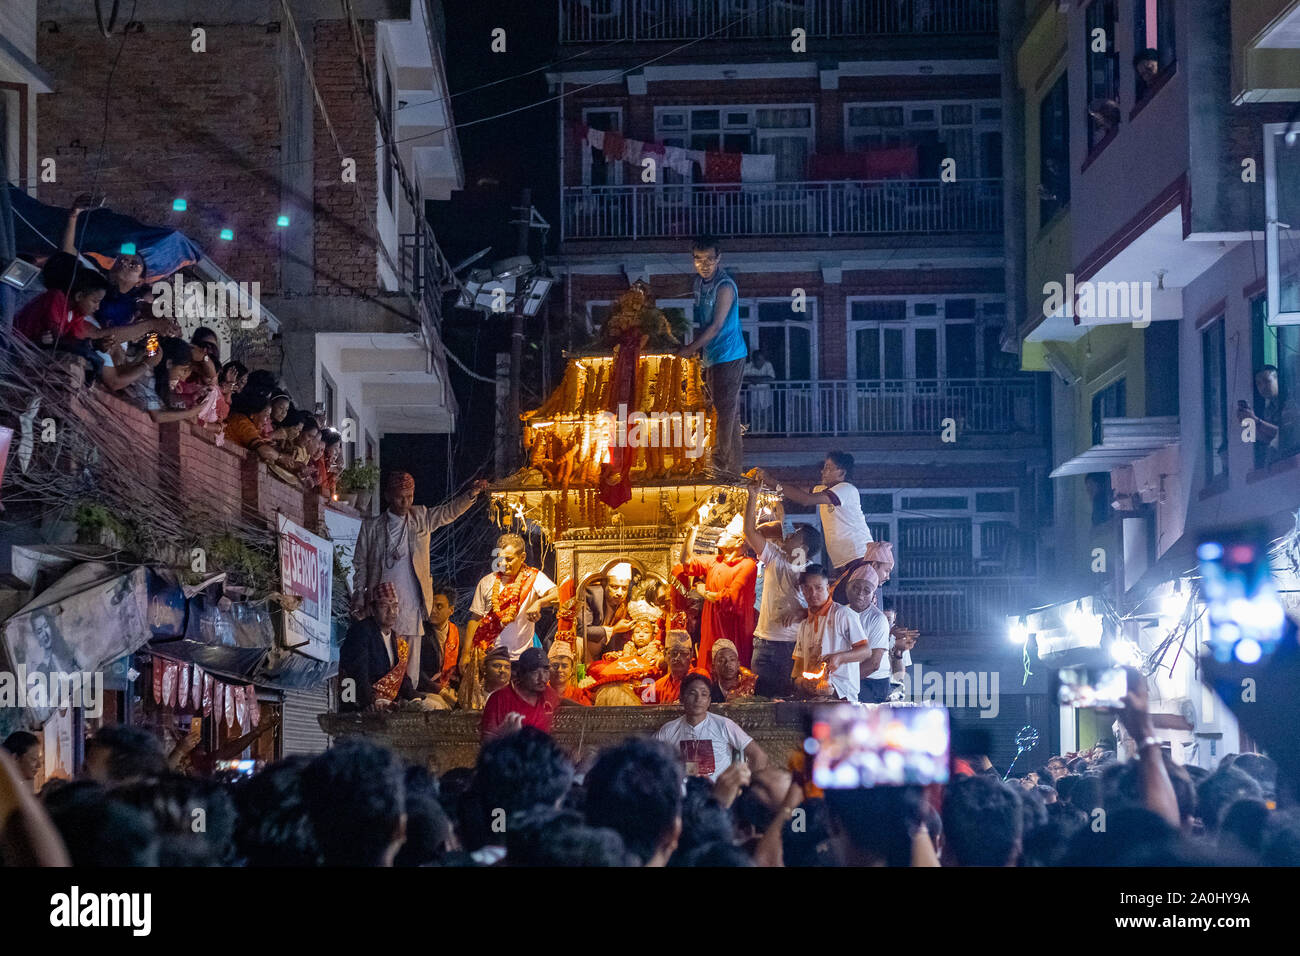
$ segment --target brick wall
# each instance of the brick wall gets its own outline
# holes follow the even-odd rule
[[[147,413],[112,395],[97,391],[77,412],[92,437],[110,430],[113,438],[124,437],[130,441],[130,460],[105,462],[105,481],[120,495],[136,498],[161,486],[162,494],[179,496],[196,520],[228,525],[244,520],[260,521],[273,531],[277,510],[311,531],[320,528],[323,506],[316,491],[303,491],[274,478],[256,456],[230,443],[219,448],[201,429],[186,421],[156,425]]]
[[[82,418],[89,428],[89,436],[92,441],[98,435],[110,434],[114,445],[123,437],[130,442],[130,461],[109,461],[107,472],[110,481],[119,486],[115,490],[125,494],[138,487],[150,492],[158,487],[159,475],[160,449],[158,428],[147,413],[124,401],[97,389],[85,404],[80,406]]]
[[[317,22],[314,27],[315,46],[313,61],[316,82],[344,154],[356,161],[356,185],[343,182],[338,150],[317,111],[314,132],[314,171],[316,294],[377,294],[377,253],[365,212],[377,204],[376,152],[377,126],[368,92],[363,85],[348,25],[344,22]],[[367,61],[374,70],[374,24],[362,23]],[[394,193],[401,188],[394,177]]]
[[[265,522],[270,528],[275,529],[277,511],[281,512],[291,520],[305,526],[304,492],[273,477],[257,457],[250,454],[242,464],[242,475],[243,511],[246,519]],[[315,492],[307,493],[314,498],[318,498]],[[315,526],[307,526],[311,531]]]
[[[57,33],[42,29],[38,36],[38,64],[52,75],[56,92],[37,97],[38,155],[57,161],[57,182],[36,184],[41,201],[64,205],[94,184],[114,211],[184,232],[230,275],[240,281],[260,281],[264,296],[280,293],[280,235],[274,222],[281,211],[282,122],[279,98],[278,49],[294,42],[286,30],[251,24],[205,25],[207,53],[192,53],[189,23],[148,23],[143,33],[130,34],[110,84],[108,75],[123,37],[104,41],[92,22],[59,22]],[[366,214],[376,204],[376,123],[346,22],[303,20],[297,25],[312,48],[314,75],[345,154],[356,161],[356,185],[344,182],[338,152],[312,97],[314,239],[318,294],[356,294],[377,292],[377,256]],[[374,24],[362,23],[368,59],[373,67]],[[99,145],[107,89],[109,120],[101,166]],[[175,197],[188,200],[185,213],[171,210]],[[234,242],[218,238],[223,227],[235,229]]]
[[[274,223],[279,210],[280,123],[277,108],[276,37],[263,26],[207,26],[207,53],[191,53],[190,24],[148,23],[144,32],[104,40],[93,23],[59,23],[57,32],[38,32],[38,63],[53,76],[55,92],[37,97],[38,156],[57,160],[57,183],[38,183],[40,200],[67,206],[76,194],[96,187],[114,211],[129,214],[149,224],[177,228],[198,243],[225,272],[242,281],[260,281],[264,292],[277,289],[279,255]],[[108,124],[100,173],[100,147],[107,90]],[[172,212],[173,198],[186,198],[186,212]],[[220,229],[234,228],[235,242],[219,240]],[[120,47],[123,52],[109,83],[110,70]]]
[[[238,519],[242,508],[242,466],[248,452],[228,442],[219,447],[199,428],[186,421],[159,426],[164,467],[174,468],[184,501],[201,518],[215,519],[219,523],[228,524]]]

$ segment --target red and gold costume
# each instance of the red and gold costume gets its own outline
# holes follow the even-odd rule
[[[519,612],[523,595],[530,593],[539,571],[524,565],[509,584],[504,582],[504,576],[498,573],[494,582],[491,601],[492,609],[482,618],[474,635],[475,647],[490,648],[504,629],[515,620]]]
[[[392,669],[372,684],[376,699],[395,700],[405,677],[409,658],[409,644],[405,638],[394,635],[395,664]]]
[[[707,591],[718,593],[718,600],[705,602],[702,613],[699,658],[703,666],[711,670],[711,650],[716,641],[725,639],[734,642],[743,667],[751,663],[755,620],[755,591],[757,576],[757,563],[752,559],[738,554],[728,558],[717,556],[711,561],[695,559],[674,568],[674,575],[679,575],[679,569],[694,578],[704,577]]]
[[[726,696],[727,701],[749,698],[754,696],[756,684],[756,674],[742,665],[740,669],[739,679],[734,687],[729,690],[719,687]]]

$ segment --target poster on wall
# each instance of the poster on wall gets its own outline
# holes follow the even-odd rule
[[[302,602],[296,610],[284,612],[284,633],[288,647],[309,657],[326,661],[330,660],[331,620],[333,568],[333,543],[310,532],[279,514],[278,524],[282,593],[299,597]]]
[[[105,669],[115,660],[142,647],[150,638],[147,614],[149,572],[142,566],[125,575],[100,563],[88,562],[72,569],[3,624],[5,657],[14,665],[15,673],[0,675],[0,706],[25,708],[31,726],[42,726],[57,709],[67,706],[84,708],[86,717],[97,720],[102,714]]]

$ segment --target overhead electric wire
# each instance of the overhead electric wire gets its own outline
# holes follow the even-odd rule
[[[497,113],[394,140],[389,144],[393,146],[425,139],[446,132],[459,130],[501,119],[542,106],[617,80],[666,58],[670,57],[698,43],[714,38],[737,24],[754,17],[779,1],[768,0],[764,4],[707,34],[688,41],[670,50],[622,70],[615,70],[598,81]],[[254,166],[247,166],[235,173],[225,176],[218,174],[208,178],[208,182],[221,182],[247,173],[289,168],[315,162],[313,158]],[[166,181],[155,177],[139,179],[105,179],[103,184],[117,186],[154,184]],[[198,151],[190,153],[174,153],[167,157],[169,161],[207,157],[207,151]],[[309,80],[314,87],[314,78],[299,39],[299,50],[303,54]],[[26,178],[20,177],[15,184],[31,184]],[[281,0],[287,11],[287,0]]]

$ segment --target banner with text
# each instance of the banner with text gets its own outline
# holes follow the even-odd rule
[[[281,515],[278,519],[279,547],[283,593],[301,598],[301,605],[295,611],[286,611],[284,619],[286,643],[290,648],[313,658],[326,661],[330,659],[333,555],[333,543],[310,532]]]

